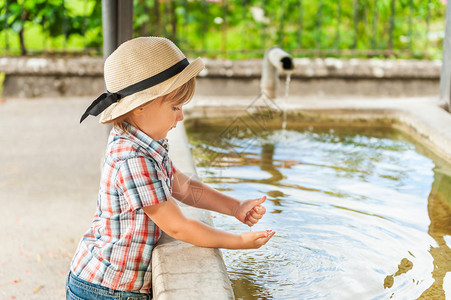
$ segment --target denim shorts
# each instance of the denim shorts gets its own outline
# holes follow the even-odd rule
[[[66,286],[66,300],[87,300],[91,299],[96,300],[148,300],[152,299],[152,295],[150,294],[135,293],[131,292],[119,291],[115,290],[85,281],[80,279],[75,276],[70,272],[67,279]]]

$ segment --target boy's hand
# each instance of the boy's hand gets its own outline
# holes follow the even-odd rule
[[[250,226],[252,226],[258,222],[262,218],[266,211],[265,207],[261,205],[266,199],[266,195],[262,197],[257,199],[253,199],[242,201],[238,207],[234,215],[239,221]]]
[[[267,231],[249,232],[245,232],[240,235],[241,238],[243,243],[242,247],[239,248],[243,249],[254,249],[259,248],[267,243],[271,237],[275,234],[275,232],[271,230],[265,230]]]

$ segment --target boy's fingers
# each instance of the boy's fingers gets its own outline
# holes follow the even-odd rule
[[[251,218],[252,214],[252,211],[253,210],[249,211],[246,213],[245,220],[248,220],[250,216]]]
[[[245,219],[246,221],[249,217],[253,217],[255,219],[261,219],[264,214],[266,211],[266,209],[262,206],[259,205],[259,206],[254,207],[249,211],[246,213]]]
[[[254,218],[254,217],[250,215],[247,217],[247,221],[249,221],[253,224],[257,223],[258,221],[258,219]]]
[[[258,239],[258,243],[260,244],[260,247],[264,245],[271,239],[274,234],[275,233],[270,233],[272,234],[269,234],[266,236],[262,238]]]
[[[256,206],[261,204],[266,200],[266,196],[264,196],[255,200],[254,201],[254,205]]]
[[[263,216],[266,212],[266,208],[258,203],[262,203],[266,200],[266,196],[264,196],[258,199],[252,200],[255,205],[248,211],[247,212],[244,218],[243,223],[249,226],[252,226],[258,222]]]
[[[263,216],[263,214],[258,213],[254,210],[252,210],[249,215],[250,216],[257,220],[261,219]]]
[[[264,237],[265,243],[264,241],[265,244],[274,236],[275,232],[273,231],[271,231],[265,239]]]
[[[260,238],[267,239],[271,238],[275,233],[274,231],[270,230],[266,230],[264,231],[260,231],[259,234]]]
[[[269,233],[268,235],[268,231],[260,231],[259,233],[258,231],[257,238],[258,239],[263,239],[267,237],[268,237]]]
[[[266,212],[266,211],[265,207],[261,205],[258,205],[254,207],[253,210],[257,213],[261,215],[265,214]]]

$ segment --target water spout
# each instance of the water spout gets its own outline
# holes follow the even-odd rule
[[[262,71],[261,83],[260,84],[261,89],[261,93],[265,95],[271,99],[275,99],[277,96],[277,87],[279,80],[279,72],[286,74],[289,77],[293,71],[294,67],[294,63],[292,57],[285,51],[278,47],[272,47],[266,51],[263,62]]]

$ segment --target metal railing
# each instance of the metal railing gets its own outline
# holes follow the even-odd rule
[[[441,0],[292,0],[163,0],[134,0],[134,36],[153,35],[165,36],[175,41],[189,55],[241,58],[262,57],[265,49],[276,44],[298,56],[391,56],[413,58],[440,58],[444,33],[445,5]],[[0,0],[0,54],[7,55],[52,53],[101,54],[102,39],[101,16],[101,1],[89,0],[36,0]]]

